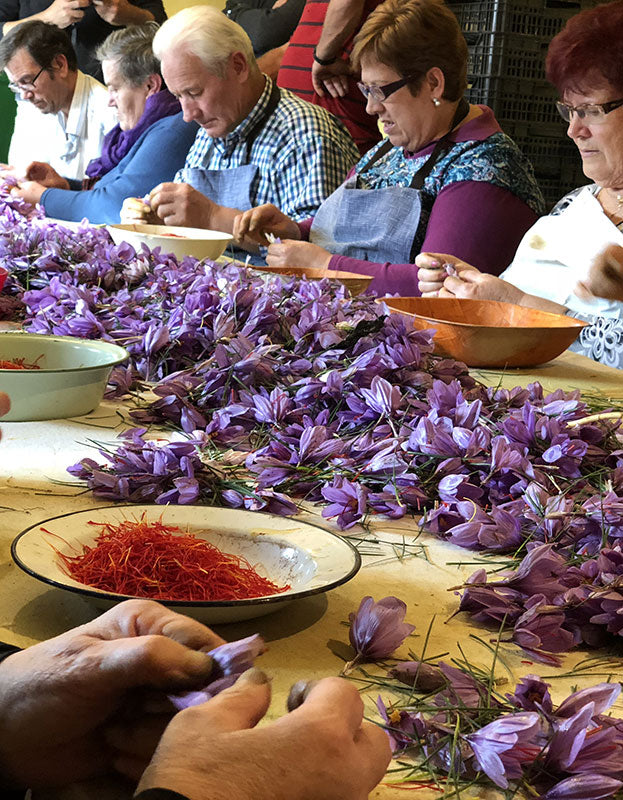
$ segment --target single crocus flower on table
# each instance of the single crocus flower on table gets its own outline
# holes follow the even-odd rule
[[[385,597],[377,602],[369,595],[362,599],[358,611],[349,615],[350,625],[349,640],[356,654],[354,659],[346,664],[342,674],[347,674],[358,664],[365,661],[372,661],[385,658],[391,655],[415,629],[414,625],[404,622],[407,607],[405,603],[394,596]]]

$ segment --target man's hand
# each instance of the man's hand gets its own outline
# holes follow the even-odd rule
[[[591,266],[586,280],[578,283],[574,291],[580,297],[590,302],[593,298],[598,297],[615,300],[623,301],[623,247],[614,244],[608,246],[595,260]]]
[[[297,224],[290,219],[272,204],[264,204],[244,212],[235,218],[233,226],[234,239],[243,246],[251,244],[267,245],[266,233],[269,233],[278,238],[296,240],[300,240],[300,231]]]
[[[132,24],[139,24],[153,19],[153,13],[135,6],[127,0],[92,0],[92,5],[99,16],[105,21],[112,25],[120,26]]]
[[[25,177],[27,181],[34,181],[47,188],[52,188],[71,189],[68,181],[64,178],[50,165],[44,162],[33,161],[29,164],[25,172]]]
[[[315,91],[320,97],[324,97],[326,93],[335,98],[346,96],[349,86],[349,79],[352,73],[348,60],[339,59],[327,66],[323,66],[314,61],[312,67],[311,73],[312,83]]]
[[[215,203],[188,184],[182,183],[161,183],[152,190],[150,194],[151,208],[166,225],[183,226],[208,229],[214,226],[213,217],[219,208]]]
[[[55,0],[50,6],[37,16],[44,21],[53,24],[60,28],[65,28],[81,20],[84,15],[84,9],[90,5],[90,0]]]
[[[272,80],[276,80],[280,69],[282,60],[288,44],[287,43],[279,47],[269,50],[257,59],[258,66],[261,72],[269,76]]]
[[[119,721],[122,711],[134,706],[137,716],[142,711],[139,702],[146,689],[172,692],[203,686],[211,671],[212,663],[206,652],[222,643],[222,639],[198,622],[173,612],[153,601],[132,600],[118,605],[93,621],[52,639],[10,656],[0,663],[0,760],[4,779],[17,787],[62,785],[108,772],[118,754],[104,743],[104,728],[110,721]]]
[[[286,240],[279,243],[271,244],[268,249],[266,261],[269,266],[281,267],[287,266],[312,267],[327,270],[332,254],[317,245],[309,242]]]
[[[363,721],[363,703],[356,689],[342,679],[330,678],[319,681],[310,691],[303,704],[293,712],[259,728],[254,727],[269,707],[270,691],[265,676],[256,668],[244,674],[234,686],[204,704],[181,712],[171,721],[139,786],[139,791],[157,787],[175,790],[194,800],[232,800],[308,800],[315,797],[324,800],[365,800],[384,774],[391,756],[388,737],[379,727]]]

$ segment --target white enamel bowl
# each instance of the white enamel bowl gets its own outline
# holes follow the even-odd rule
[[[180,260],[185,256],[190,256],[199,260],[208,259],[215,260],[222,255],[227,245],[233,238],[230,234],[218,231],[188,227],[141,224],[135,224],[107,225],[108,232],[116,245],[126,242],[132,245],[137,251],[141,250],[142,243],[152,250],[157,247],[161,247],[161,253],[170,253]]]
[[[19,534],[12,544],[11,553],[17,565],[31,576],[51,586],[79,594],[98,608],[105,609],[129,597],[85,586],[68,576],[53,547],[68,555],[80,553],[84,544],[93,545],[100,529],[89,522],[117,524],[126,519],[139,519],[144,514],[148,521],[162,520],[164,524],[173,525],[208,540],[223,551],[243,556],[264,576],[280,586],[289,584],[291,588],[283,593],[243,600],[206,602],[160,601],[165,605],[209,624],[227,623],[259,617],[281,608],[296,600],[328,591],[352,579],[361,567],[361,557],[354,547],[344,538],[311,524],[270,514],[202,506],[116,505],[61,515],[33,525]]]
[[[0,369],[0,390],[7,393],[11,401],[11,409],[2,419],[2,423],[9,421],[32,421],[74,417],[88,413],[100,404],[112,369],[126,360],[129,356],[125,349],[109,342],[61,336],[34,334],[15,331],[2,331],[0,335],[0,360],[12,361],[23,357],[27,363],[37,363],[39,369]]]

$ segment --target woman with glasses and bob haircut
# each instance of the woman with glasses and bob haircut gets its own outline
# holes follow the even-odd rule
[[[505,267],[521,238],[543,210],[543,202],[530,165],[514,143],[500,129],[489,107],[471,105],[462,97],[466,87],[467,47],[455,15],[439,0],[387,0],[371,13],[356,37],[352,54],[353,67],[361,72],[360,89],[367,99],[367,112],[378,117],[387,137],[361,159],[345,183],[322,204],[314,217],[296,225],[272,205],[260,206],[239,216],[233,233],[242,239],[266,244],[265,233],[271,233],[282,240],[268,247],[267,264],[314,266],[373,275],[371,289],[377,293],[418,294],[414,258],[422,249],[449,252],[463,258],[478,257],[486,270],[497,275]]]
[[[585,175],[593,182],[569,193],[525,234],[511,264],[499,279],[482,273],[465,261],[447,257],[441,248],[418,256],[420,290],[423,294],[501,300],[557,313],[566,313],[589,322],[571,348],[611,366],[623,368],[623,46],[623,1],[616,0],[576,14],[550,43],[546,63],[547,77],[559,92],[558,110],[568,125],[567,133],[579,150]],[[448,276],[444,264],[451,264],[457,274]]]

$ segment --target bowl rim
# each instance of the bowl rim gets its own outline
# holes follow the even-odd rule
[[[153,239],[163,239],[167,241],[178,238],[184,240],[195,242],[215,242],[220,240],[231,241],[235,237],[231,234],[213,229],[203,228],[197,228],[189,226],[176,226],[160,225],[152,223],[117,223],[105,225],[107,228],[119,231],[123,233],[129,233],[144,237],[149,237]],[[144,228],[168,228],[174,236],[169,236],[164,233],[157,233],[146,230],[137,230],[137,227]],[[182,233],[176,234],[177,231],[194,232],[196,235],[192,233]],[[214,234],[211,236],[206,236],[206,234]]]
[[[130,356],[129,351],[123,346],[100,339],[86,339],[81,337],[63,336],[52,334],[45,334],[31,333],[27,331],[0,331],[0,336],[13,337],[23,337],[45,341],[61,341],[87,343],[103,351],[113,348],[120,352],[114,360],[107,363],[85,366],[61,368],[47,368],[16,370],[12,369],[0,368],[0,375],[35,375],[54,374],[74,372],[85,372],[95,370],[112,368],[126,361]]]
[[[398,313],[428,321],[464,327],[498,330],[503,329],[536,330],[549,331],[547,330],[580,329],[586,327],[588,323],[570,316],[537,309],[530,309],[548,317],[560,320],[561,324],[548,326],[515,324],[507,326],[462,322],[401,309],[393,306]],[[463,303],[492,303],[525,309],[529,307],[497,300],[485,300],[473,298],[437,298],[442,299],[455,299]],[[422,298],[414,296],[397,296],[395,297],[380,297],[375,299],[377,303],[392,306],[391,300],[418,299],[436,299],[434,298]]]
[[[359,550],[346,538],[309,521],[297,520],[304,525],[316,528],[326,534],[339,540],[347,546],[353,556],[353,565],[348,573],[330,582],[314,588],[262,597],[225,601],[200,601],[159,599],[155,601],[170,607],[215,608],[234,608],[252,605],[265,605],[288,602],[323,593],[342,585],[353,578],[361,570],[362,560]],[[31,569],[17,556],[16,552],[19,541],[33,529],[53,521],[85,512],[92,513],[106,509],[137,509],[146,505],[156,506],[156,504],[125,504],[108,505],[68,512],[41,520],[20,532],[11,543],[11,556],[15,564],[27,574],[48,585],[83,596],[101,600],[120,602],[130,599],[138,599],[134,596],[96,590],[85,585],[84,588],[68,585],[47,577],[42,576]],[[270,513],[223,507],[216,507],[228,511],[244,511],[260,518],[285,518]],[[188,504],[185,508],[209,509],[213,506],[194,504]],[[167,504],[159,507],[166,510]]]

